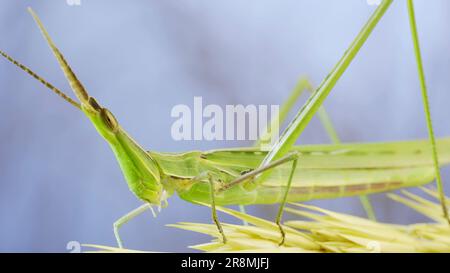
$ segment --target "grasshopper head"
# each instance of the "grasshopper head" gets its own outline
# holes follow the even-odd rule
[[[88,97],[84,102],[81,99],[81,109],[90,120],[100,135],[108,142],[114,153],[117,159],[131,191],[139,198],[149,203],[159,205],[165,197],[163,186],[161,182],[161,171],[156,161],[122,129],[114,115],[106,108],[100,106],[96,100],[92,97]]]
[[[165,197],[164,189],[160,179],[163,174],[156,161],[138,144],[122,129],[114,115],[107,109],[99,104],[94,98],[90,96],[69,66],[67,62],[55,45],[36,14],[30,8],[29,10],[39,27],[58,61],[71,87],[79,101],[77,102],[47,82],[25,66],[19,63],[6,54],[0,51],[1,55],[40,81],[68,102],[79,109],[87,116],[101,136],[108,142],[114,153],[117,159],[131,191],[136,194],[139,198],[146,202],[159,205]]]

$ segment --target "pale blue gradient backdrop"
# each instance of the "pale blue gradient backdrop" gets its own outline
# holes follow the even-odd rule
[[[54,58],[26,9],[30,4],[40,16],[54,39],[92,95],[102,104],[110,108],[122,124],[145,148],[161,151],[176,151],[250,145],[250,142],[174,142],[170,135],[172,106],[180,103],[192,105],[194,96],[201,96],[206,104],[280,104],[287,96],[301,74],[309,75],[316,85],[326,76],[375,8],[363,0],[341,1],[274,1],[211,1],[207,0],[171,1],[139,1],[83,0],[80,7],[68,6],[65,1],[15,1],[0,1],[0,47],[64,90],[70,90]],[[111,151],[84,116],[33,79],[1,59],[0,73],[0,251],[64,251],[67,241],[115,245],[111,225],[116,219],[141,204],[129,191]],[[385,141],[422,138],[427,136],[409,31],[405,1],[395,1],[325,103],[343,141]],[[440,136],[450,135],[450,76],[450,2],[446,0],[420,1],[415,2],[436,133]],[[182,221],[211,221],[208,209],[192,205],[173,197],[155,220],[148,212],[122,228],[122,236],[128,248],[169,251],[189,251],[185,246],[208,241],[208,237],[169,228],[166,224]],[[407,223],[426,219],[377,194],[374,199],[377,212],[382,220]],[[318,201],[312,203],[340,211],[364,215],[356,197],[338,200]],[[326,143],[328,139],[316,118],[302,136],[300,143]],[[274,217],[274,208],[270,206],[254,206],[249,209],[254,214],[269,218]],[[450,182],[449,168],[444,170],[444,182]]]

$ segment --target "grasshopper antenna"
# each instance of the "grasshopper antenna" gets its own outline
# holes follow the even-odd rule
[[[90,97],[82,84],[74,73],[64,57],[59,50],[55,45],[49,35],[36,13],[29,7],[27,11],[31,14],[42,33],[47,42],[55,56],[64,74],[76,96],[82,104],[86,104],[90,105]]]
[[[66,101],[73,105],[75,107],[81,110],[81,107],[79,103],[78,103],[53,85],[48,82],[43,78],[24,65],[14,59],[10,56],[4,52],[0,50],[0,55],[1,55],[13,64],[15,65],[40,82],[55,93]]]

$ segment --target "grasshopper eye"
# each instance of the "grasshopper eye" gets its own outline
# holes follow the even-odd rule
[[[104,107],[101,111],[101,116],[103,120],[112,131],[116,130],[118,126],[118,123],[116,119],[112,113],[108,110],[105,108]]]
[[[99,111],[101,108],[97,101],[92,97],[89,97],[89,102],[90,106],[94,108],[95,110]]]

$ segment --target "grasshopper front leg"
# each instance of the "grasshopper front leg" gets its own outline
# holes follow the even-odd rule
[[[117,220],[113,225],[114,234],[119,248],[123,248],[123,242],[119,234],[119,230],[123,225],[127,223],[134,218],[141,214],[148,209],[150,209],[154,217],[156,217],[156,215],[153,209],[150,204],[146,203],[131,211]]]

